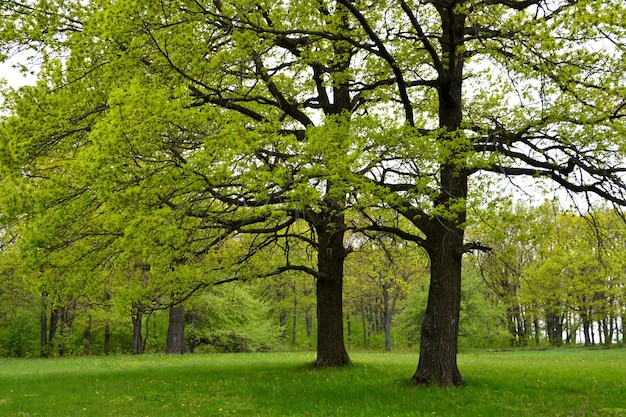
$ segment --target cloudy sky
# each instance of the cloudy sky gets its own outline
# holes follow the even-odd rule
[[[11,86],[15,87],[19,87],[27,84],[31,84],[35,82],[35,77],[33,76],[24,77],[17,69],[13,68],[10,61],[6,62],[0,63],[0,78],[6,79]]]

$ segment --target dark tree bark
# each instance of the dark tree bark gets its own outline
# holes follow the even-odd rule
[[[298,305],[296,292],[294,291],[293,309],[292,326],[292,346],[297,346],[297,305]]]
[[[59,346],[59,356],[64,356],[67,352],[66,336],[70,334],[74,320],[76,316],[76,301],[74,301],[71,306],[67,306],[61,309],[60,320],[61,318],[60,328],[60,332],[61,338]]]
[[[111,350],[111,339],[112,335],[110,323],[109,325],[108,321],[105,325],[104,332],[104,351],[105,355],[109,355]]]
[[[457,347],[461,300],[461,267],[463,230],[451,228],[442,223],[429,237],[427,251],[429,255],[431,264],[431,279],[428,300],[421,332],[420,357],[417,369],[411,380],[417,384],[428,384],[432,383],[443,386],[459,386],[464,382],[457,365]]]
[[[287,325],[287,312],[283,310],[283,311],[280,312],[279,317],[279,323],[281,330],[281,339],[286,341],[287,339],[287,335],[286,331]]]
[[[313,319],[312,314],[309,307],[307,310],[305,317],[305,321],[306,327],[307,338],[310,338],[312,334],[313,324]]]
[[[170,307],[169,312],[169,317],[166,347],[166,354],[184,354],[186,350],[184,333],[185,327],[185,320],[184,307],[180,305]]]
[[[143,337],[141,351],[141,353],[144,353],[146,349],[147,343],[149,339],[150,331],[150,318],[151,318],[154,311],[150,311],[148,315],[147,315],[144,323],[145,329],[145,333]]]
[[[340,367],[351,363],[344,342],[343,303],[343,271],[346,252],[344,245],[344,233],[343,216],[333,214],[331,222],[318,223],[316,227],[319,242],[318,259],[318,268],[319,274],[316,286],[318,331],[317,332],[317,358],[315,363],[317,367],[325,367],[329,366]]]
[[[535,345],[537,346],[539,345],[541,341],[540,334],[540,330],[541,330],[538,318],[536,317],[533,318],[533,323],[534,335]]]
[[[559,314],[552,312],[548,312],[546,318],[546,329],[549,342],[554,346],[561,346],[563,343],[563,318]]]
[[[42,357],[49,356],[48,347],[47,328],[47,307],[46,294],[44,293],[41,298],[40,324],[40,347],[41,351],[40,354]]]
[[[591,346],[593,343],[591,335],[591,331],[592,321],[590,320],[588,315],[586,311],[583,311],[581,314],[582,323],[583,327],[584,343],[585,346]]]
[[[141,311],[136,307],[134,311],[131,316],[133,328],[132,345],[132,354],[143,354],[143,346],[142,315]]]
[[[391,350],[391,331],[392,313],[392,308],[390,298],[390,294],[389,290],[390,284],[385,282],[383,285],[383,327],[385,339],[385,351],[390,352]]]
[[[365,310],[365,305],[363,299],[361,299],[360,305],[361,319],[363,331],[363,347],[367,347],[368,345],[368,332],[369,326],[368,328]]]
[[[609,345],[612,343],[613,333],[612,328],[610,325],[610,320],[605,317],[604,318],[600,320],[601,325],[602,327],[601,328],[604,334],[604,341],[605,345]]]
[[[512,342],[512,346],[526,346],[528,343],[528,331],[525,317],[523,317],[523,313],[520,305],[518,304],[509,309],[509,314],[512,320],[510,330],[513,336]]]
[[[466,200],[468,187],[468,174],[462,168],[451,163],[442,165],[440,169],[440,193],[434,204],[451,214],[443,218],[436,217],[422,224],[420,228],[426,235],[425,248],[429,256],[431,265],[431,278],[427,306],[421,332],[420,359],[412,381],[418,384],[428,384],[432,383],[443,386],[459,386],[464,382],[457,366],[457,347],[461,300],[461,259],[464,252],[464,224],[466,220],[466,207],[452,209],[453,206]],[[442,36],[441,43],[443,60],[445,66],[439,69],[437,82],[439,126],[447,132],[455,132],[460,129],[463,116],[462,111],[462,93],[464,54],[458,48],[463,42],[466,15],[455,11],[455,3],[434,2],[442,22]],[[451,139],[444,135],[439,140],[444,144]]]
[[[56,308],[52,308],[50,312],[49,325],[46,351],[48,355],[52,356],[55,352],[55,347],[56,337],[58,329],[61,311]]]
[[[91,339],[92,331],[91,333],[92,323],[92,316],[91,314],[87,317],[89,317],[87,325],[84,332],[85,350],[85,355],[89,356],[91,353]]]

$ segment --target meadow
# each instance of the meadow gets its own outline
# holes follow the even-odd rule
[[[417,364],[417,354],[352,353],[353,365],[343,369],[313,369],[314,353],[225,354],[169,356],[160,355],[0,360],[0,417],[140,416],[145,417],[215,416],[348,416],[596,416],[626,416],[626,349],[597,350],[556,349],[542,351],[477,352],[459,355],[459,366],[466,380],[462,388],[417,387],[407,383]]]

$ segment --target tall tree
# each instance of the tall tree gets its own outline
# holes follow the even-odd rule
[[[179,305],[169,307],[169,315],[167,336],[166,345],[166,354],[180,354],[185,353],[186,349],[185,345],[184,330],[185,321],[184,320],[184,305]]]
[[[492,174],[505,174],[512,180],[516,177],[545,178],[573,193],[594,194],[620,205],[626,204],[621,131],[626,110],[623,94],[623,27],[615,17],[624,10],[624,4],[566,2],[531,1],[407,1],[381,6],[386,13],[375,14],[364,4],[339,1],[357,18],[369,41],[352,43],[379,56],[388,73],[384,80],[395,87],[390,93],[399,105],[393,116],[401,116],[402,129],[377,130],[388,139],[389,146],[380,148],[380,161],[372,171],[375,185],[392,193],[384,196],[384,201],[412,222],[421,233],[409,233],[394,226],[373,224],[378,230],[391,231],[420,243],[429,255],[431,263],[430,292],[422,329],[419,364],[412,379],[416,383],[435,383],[441,385],[460,385],[464,381],[457,367],[456,358],[461,291],[461,258],[467,251],[486,249],[481,245],[463,239],[472,197],[483,201],[491,196],[482,191]],[[469,187],[477,183],[476,193]],[[598,51],[597,44],[607,45]]]

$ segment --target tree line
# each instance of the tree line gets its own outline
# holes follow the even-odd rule
[[[560,346],[564,344],[581,344],[587,346],[625,344],[626,288],[623,254],[626,226],[614,212],[608,209],[581,215],[547,202],[540,206],[508,205],[509,211],[500,210],[498,223],[482,222],[467,232],[495,245],[492,252],[471,257],[465,266],[459,345],[460,349]],[[243,352],[294,349],[314,349],[316,327],[314,281],[302,272],[206,287],[177,305],[168,307],[168,300],[148,307],[138,316],[136,305],[116,294],[94,303],[87,287],[73,292],[42,293],[27,274],[15,274],[15,257],[5,252],[2,257],[4,276],[0,293],[0,302],[3,324],[0,330],[0,355],[30,357],[36,356],[158,352],[176,353],[197,352]],[[410,350],[419,344],[419,331],[424,315],[428,290],[428,259],[420,248],[387,235],[366,241],[349,257],[343,306],[346,344],[350,349]]]
[[[428,258],[429,288],[419,336],[420,359],[412,379],[415,384],[462,385],[456,361],[463,294],[462,258],[491,248],[465,235],[476,207],[498,203],[499,191],[493,188],[493,177],[545,179],[591,202],[596,195],[618,207],[626,205],[623,176],[624,52],[623,3],[528,0],[450,0],[379,2],[311,0],[279,3],[237,0],[134,2],[32,0],[0,4],[0,57],[20,54],[23,67],[38,66],[37,85],[3,91],[5,111],[2,122],[2,218],[6,250],[22,261],[15,268],[27,274],[46,299],[54,323],[67,316],[69,295],[88,289],[90,305],[121,301],[133,319],[133,349],[140,349],[141,324],[152,309],[180,305],[202,289],[252,276],[265,277],[304,272],[315,280],[316,366],[342,366],[350,363],[344,340],[344,286],[347,261],[360,242],[386,233],[421,247]],[[383,297],[383,308],[390,308],[394,300]],[[52,339],[51,326],[40,331]]]

